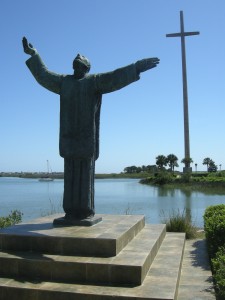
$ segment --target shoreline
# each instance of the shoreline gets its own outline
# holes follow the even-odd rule
[[[62,172],[53,172],[50,174],[49,174],[45,172],[1,172],[0,175],[0,177],[12,177],[32,179],[38,179],[44,177],[49,177],[55,179],[63,179],[64,177],[64,173]],[[107,179],[113,178],[111,179],[118,178],[126,178],[143,179],[150,175],[145,173],[136,174],[116,173],[110,173],[108,174],[95,174],[95,179]]]

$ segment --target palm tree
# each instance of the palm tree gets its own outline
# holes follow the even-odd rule
[[[165,165],[166,167],[167,163],[167,157],[163,155],[158,155],[156,158],[156,164],[158,167],[158,168],[162,170]]]
[[[172,171],[174,171],[175,166],[176,167],[179,167],[178,162],[177,164],[178,159],[176,155],[172,154],[169,154],[167,157],[167,162]]]
[[[216,172],[218,168],[215,164],[216,163],[212,160],[211,160],[208,167],[208,172]]]
[[[203,165],[207,165],[207,170],[208,172],[208,168],[210,164],[212,161],[213,160],[208,157],[204,158],[202,165],[203,163]]]
[[[182,163],[186,165],[188,163],[189,164],[193,163],[193,159],[191,158],[184,158],[181,160],[181,164]]]

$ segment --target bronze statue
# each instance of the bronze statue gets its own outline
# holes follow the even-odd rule
[[[100,113],[101,103],[103,94],[112,92],[118,90],[139,79],[139,74],[152,68],[156,67],[159,62],[159,58],[149,58],[140,60],[135,63],[118,69],[111,72],[96,74],[88,74],[91,66],[89,60],[78,53],[73,62],[74,75],[63,75],[54,73],[48,70],[37,52],[24,36],[23,41],[24,52],[32,56],[25,62],[39,84],[51,91],[60,95],[60,140],[59,142],[60,154],[64,159],[64,189],[63,208],[65,212],[64,220],[80,220],[93,217],[95,213],[94,204],[94,185],[95,163],[99,155],[99,135]]]

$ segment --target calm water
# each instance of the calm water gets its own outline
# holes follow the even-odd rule
[[[96,213],[121,214],[145,214],[147,223],[162,223],[163,215],[167,216],[173,212],[183,212],[185,208],[190,213],[192,221],[196,226],[203,227],[203,215],[206,207],[210,205],[214,205],[222,203],[225,204],[225,195],[208,195],[198,192],[185,193],[178,189],[171,190],[143,185],[138,183],[139,180],[133,179],[100,179],[95,181],[95,199]],[[36,179],[4,178],[0,178],[0,216],[5,216],[12,210],[17,209],[23,212],[23,220],[25,221],[45,215],[51,211],[62,212],[63,184],[63,180],[55,180],[51,182],[40,182]]]

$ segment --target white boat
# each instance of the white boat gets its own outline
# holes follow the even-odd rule
[[[53,181],[54,179],[50,177],[42,177],[38,180],[41,181],[46,181],[44,182],[49,181]]]
[[[49,182],[54,180],[53,176],[52,178],[50,171],[49,162],[47,159],[47,175],[43,176],[38,180],[40,181]]]

